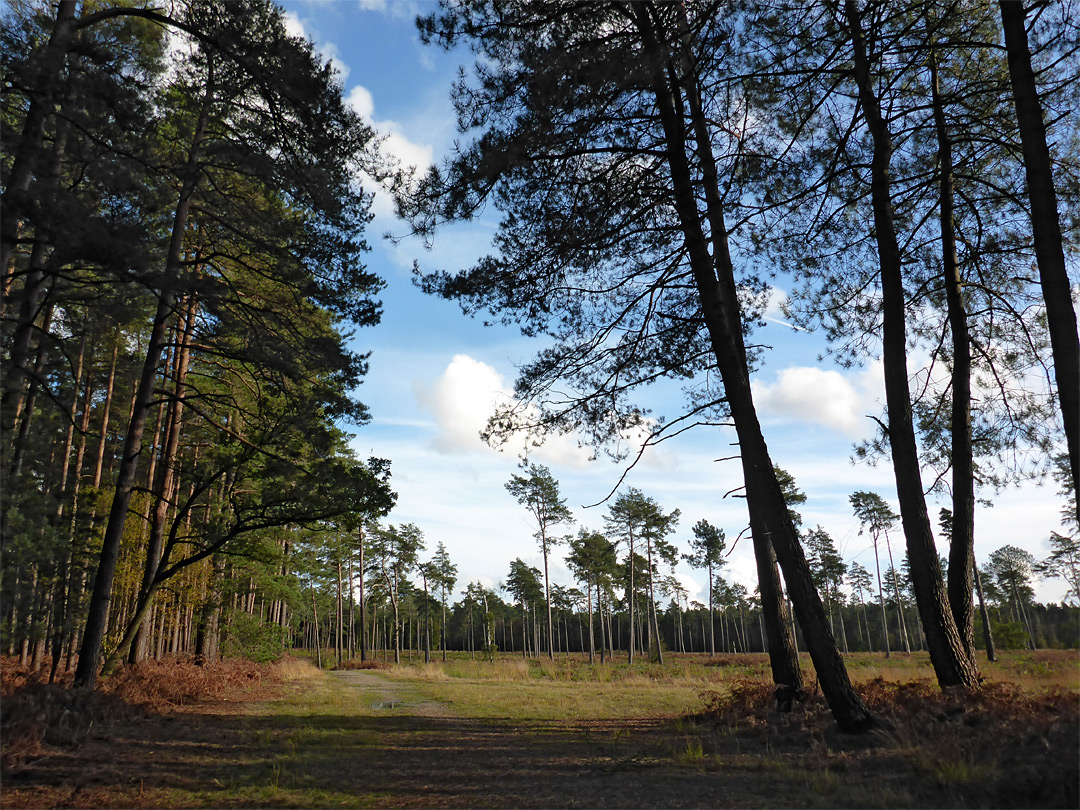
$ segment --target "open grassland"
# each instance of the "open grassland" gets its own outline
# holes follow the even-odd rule
[[[589,664],[585,656],[576,655],[526,660],[506,653],[487,661],[456,652],[445,662],[381,665],[382,670],[394,678],[411,683],[417,692],[472,716],[513,720],[610,719],[693,715],[703,709],[703,693],[724,691],[734,684],[772,684],[768,659],[765,654],[728,654],[711,658],[694,654],[667,655],[664,667],[650,662],[627,664],[624,655],[612,662]],[[1009,651],[999,654],[998,662],[979,661],[985,685],[1009,685],[1032,695],[1058,690],[1080,694],[1080,655],[1075,651]],[[888,659],[881,653],[860,653],[846,656],[850,676],[857,687],[879,682],[902,684],[920,680],[932,685],[934,676],[927,653],[894,654]],[[815,674],[808,654],[800,656],[810,691],[816,690]]]
[[[110,725],[103,719],[75,747],[59,737],[6,764],[2,790],[4,807],[774,807],[1076,807],[1080,802],[1080,659],[1075,652],[1006,652],[996,664],[981,663],[986,682],[980,693],[941,694],[924,656],[849,656],[849,670],[883,727],[868,735],[838,734],[806,668],[811,695],[789,715],[775,712],[765,656],[670,656],[664,668],[650,663],[589,665],[583,657],[531,660],[505,655],[487,661],[454,654],[447,663],[392,665],[351,662],[342,671],[320,672],[306,662],[290,658],[252,679],[250,668],[238,667],[201,677],[206,699],[192,698],[195,674],[158,664],[120,675],[112,697],[153,708]],[[68,722],[79,706],[66,706]]]

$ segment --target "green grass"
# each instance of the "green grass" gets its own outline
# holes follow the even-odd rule
[[[364,688],[365,674],[321,673],[305,665],[297,667],[282,699],[244,705],[244,715],[220,721],[230,731],[221,751],[192,750],[180,780],[188,789],[159,787],[136,794],[122,782],[114,786],[114,806],[197,807],[249,806],[302,807],[482,806],[537,805],[548,796],[535,793],[530,774],[556,772],[594,791],[579,802],[601,804],[617,794],[630,771],[643,788],[673,780],[708,807],[714,788],[739,806],[979,806],[996,799],[1000,787],[1028,790],[1014,778],[1011,762],[994,757],[1006,735],[1031,749],[1030,732],[991,713],[978,716],[975,726],[932,712],[886,733],[855,739],[839,736],[821,702],[780,717],[768,706],[736,711],[731,717],[703,716],[702,692],[724,693],[730,684],[752,681],[768,703],[768,661],[764,655],[726,656],[710,663],[704,656],[670,655],[668,665],[616,662],[589,665],[583,656],[525,661],[507,653],[489,662],[458,654],[443,662],[378,669],[376,688]],[[993,666],[981,661],[984,677],[1020,685],[1024,692],[1049,695],[1055,687],[1080,692],[1080,661],[1074,653],[1010,652]],[[853,680],[870,694],[888,692],[876,679],[905,684],[934,677],[925,654],[846,656]],[[1049,783],[1065,770],[1036,750],[1024,768],[1056,767]],[[476,752],[505,759],[493,771]],[[403,703],[394,709],[376,708],[390,694]],[[1072,793],[1048,793],[1049,801],[1070,801]],[[815,681],[809,659],[803,658],[808,685]],[[432,783],[432,768],[453,786]],[[1065,718],[1068,734],[1074,735],[1075,718]]]

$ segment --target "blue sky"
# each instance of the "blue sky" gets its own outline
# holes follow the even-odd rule
[[[497,588],[516,556],[540,568],[541,558],[528,517],[503,487],[518,466],[516,454],[488,449],[477,437],[493,402],[509,395],[516,372],[543,344],[511,328],[486,326],[463,315],[457,305],[423,295],[411,282],[413,260],[426,269],[467,267],[486,251],[495,227],[495,215],[438,233],[431,250],[410,239],[394,244],[382,238],[383,233],[404,234],[385,194],[376,196],[368,265],[387,281],[382,324],[356,333],[354,348],[372,352],[371,369],[358,395],[371,409],[373,422],[359,429],[353,443],[359,455],[390,458],[399,502],[388,521],[416,523],[426,535],[429,554],[441,540],[459,568],[459,590],[472,580]],[[851,513],[847,497],[855,490],[875,490],[897,509],[890,467],[851,464],[852,443],[869,436],[882,399],[880,365],[872,360],[864,368],[842,369],[817,359],[826,346],[819,336],[787,327],[778,308],[754,340],[772,346],[754,380],[755,397],[774,462],[791,472],[809,499],[801,510],[807,528],[820,524],[832,535],[845,558],[873,569],[873,550]],[[468,64],[468,52],[449,54],[420,44],[412,20],[435,3],[406,0],[313,0],[283,3],[292,31],[308,36],[339,71],[348,100],[385,138],[385,148],[404,163],[423,167],[445,154],[458,136],[448,92],[460,63]],[[686,551],[691,526],[702,517],[725,529],[730,541],[747,525],[744,501],[723,495],[741,485],[737,461],[715,461],[733,454],[733,435],[721,429],[699,429],[649,451],[625,481],[683,516],[674,540]],[[1059,499],[1052,484],[1030,485],[995,496],[993,509],[981,508],[976,517],[976,557],[982,561],[1004,543],[1026,548],[1039,559],[1047,554],[1049,532],[1058,529]],[[550,467],[581,526],[601,529],[606,507],[581,508],[603,499],[616,484],[623,468],[602,459],[590,463],[571,436],[550,441],[530,457]],[[748,538],[732,550],[724,575],[753,589],[756,577]],[[673,414],[680,403],[678,385],[649,389],[649,404]],[[705,601],[705,574],[681,564],[677,572],[694,599]],[[1065,591],[1060,580],[1035,583],[1040,600],[1058,600]],[[573,583],[557,552],[550,571],[554,582]],[[898,529],[894,549],[898,556],[902,540]],[[943,504],[928,503],[933,515]]]

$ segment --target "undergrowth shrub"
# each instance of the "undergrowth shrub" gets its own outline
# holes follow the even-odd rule
[[[25,759],[42,754],[46,746],[75,747],[81,745],[95,728],[101,729],[111,724],[121,722],[128,723],[139,716],[142,712],[118,696],[85,689],[69,689],[53,684],[29,682],[24,684],[4,698],[0,712],[0,765],[6,770],[16,766]]]
[[[277,625],[262,623],[259,618],[242,611],[234,611],[222,643],[222,649],[226,657],[242,657],[260,663],[264,663],[276,660],[282,656],[285,650],[285,629]]]
[[[721,690],[708,689],[701,692],[700,696],[705,705],[705,716],[715,721],[731,725],[748,722],[753,725],[767,722],[775,704],[775,685],[761,681],[741,680],[734,680]]]
[[[214,663],[197,664],[192,661],[174,659],[150,660],[120,667],[116,672],[103,680],[102,690],[119,696],[129,702],[154,711],[163,711],[202,700],[233,700],[246,696],[257,686],[279,681],[273,665],[261,664],[242,658],[230,658]]]
[[[348,659],[343,661],[338,665],[334,669],[345,670],[367,670],[388,669],[392,665],[375,660]]]
[[[75,747],[85,742],[89,735],[155,713],[162,713],[201,700],[239,700],[268,697],[282,680],[309,677],[314,668],[304,662],[287,656],[271,664],[258,664],[245,659],[231,659],[200,665],[188,660],[167,659],[120,666],[114,673],[100,678],[98,690],[74,689],[65,685],[41,683],[48,673],[35,673],[4,660],[0,669],[0,763],[6,769],[14,767],[27,758],[42,754],[46,746]]]
[[[769,747],[802,756],[830,756],[830,748],[851,746],[876,749],[881,759],[900,758],[924,778],[911,784],[913,800],[931,806],[942,797],[928,791],[939,790],[950,796],[963,796],[966,803],[1007,807],[1080,807],[1080,737],[1077,733],[1077,720],[1080,715],[1080,693],[1058,687],[1026,691],[1014,683],[985,683],[979,690],[941,689],[932,678],[898,682],[878,677],[860,684],[858,690],[871,713],[882,722],[878,731],[860,738],[836,734],[835,723],[819,690],[810,687],[806,700],[786,715],[775,711],[774,686],[761,680],[738,679],[701,693],[705,719],[713,721],[715,730],[768,737]]]

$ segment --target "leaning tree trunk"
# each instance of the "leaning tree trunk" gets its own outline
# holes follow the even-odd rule
[[[991,662],[996,662],[996,653],[991,629],[989,616],[985,600],[980,576],[977,566],[973,565],[974,573],[974,581],[979,601],[979,608],[983,626],[984,639],[988,660]]]
[[[665,56],[661,53],[648,8],[634,7],[632,13],[641,32],[653,72],[652,84],[666,141],[666,155],[671,174],[673,199],[683,233],[705,321],[738,436],[752,531],[761,537],[770,539],[784,572],[789,594],[796,606],[823,691],[840,728],[850,731],[864,731],[875,723],[850,682],[796,534],[761,431],[751,393],[747,366],[736,334],[740,329],[738,301],[732,301],[726,291],[733,285],[733,269],[729,260],[717,266],[710,255],[698,213],[697,196],[687,156],[684,124],[676,109],[676,99],[682,96],[678,84],[669,85],[665,78]],[[788,703],[802,685],[800,679],[780,685],[778,697]],[[711,153],[711,147],[699,138],[699,154]],[[717,281],[717,268],[723,273],[723,282]],[[705,128],[705,121],[698,120],[699,130]],[[688,70],[687,82],[693,82]]]
[[[974,610],[972,598],[974,561],[974,475],[971,408],[971,369],[970,340],[955,238],[952,145],[947,130],[943,104],[940,93],[936,60],[931,52],[932,97],[939,158],[939,205],[944,283],[952,343],[952,368],[951,441],[953,517],[948,572],[948,590],[950,609],[969,657],[974,661]]]
[[[911,648],[904,615],[902,602],[899,587],[899,574],[896,568],[891,551],[891,545],[887,531],[884,532],[892,577],[892,581],[900,640],[904,653],[910,654]]]
[[[51,252],[47,246],[52,240],[51,233],[58,228],[63,227],[62,223],[51,223],[48,227],[41,225],[35,228],[34,241],[22,290],[18,321],[11,338],[6,371],[0,396],[0,431],[15,435],[11,479],[18,479],[21,455],[33,408],[32,399],[39,382],[41,368],[30,379],[30,391],[24,391],[28,375],[26,367],[34,333],[38,331],[36,324],[46,292],[46,267]],[[71,127],[63,120],[57,127],[49,157],[35,190],[38,195],[48,197],[56,192]],[[54,304],[50,303],[44,307],[43,325],[39,333],[44,337],[48,332]],[[45,343],[39,338],[39,366]],[[19,430],[14,429],[21,415],[23,420]]]
[[[747,369],[746,353],[741,329],[734,326],[742,323],[716,165],[699,86],[691,69],[691,36],[684,8],[680,8],[681,61],[685,74],[682,84],[690,112],[693,134],[702,171],[702,181],[713,248],[711,261],[730,328],[727,332],[736,349],[740,369]],[[770,663],[782,706],[787,707],[803,692],[803,680],[794,633],[788,629],[791,623],[777,565],[777,557],[772,538],[760,516],[750,509],[751,531],[764,619],[769,639]],[[680,96],[673,86],[672,97],[677,103]]]
[[[1073,492],[1080,493],[1080,340],[1065,259],[1046,130],[1032,66],[1025,23],[1025,10],[1021,0],[1001,0],[1000,5],[1007,58],[1022,145],[1030,205],[1034,247],[1047,316],[1058,396],[1063,418],[1068,450]]]
[[[207,132],[214,91],[212,76],[207,85],[199,117],[193,135],[183,182],[174,216],[171,239],[157,308],[120,461],[109,519],[104,534],[77,667],[74,680],[75,685],[93,687],[96,681],[116,566],[129,505],[134,488],[145,425],[149,414],[155,381],[164,348],[167,324],[173,315],[177,281],[180,275],[183,244],[195,190],[199,177],[199,163],[202,144]]]
[[[975,661],[969,656],[950,610],[924,496],[907,379],[906,308],[900,251],[893,220],[890,185],[891,137],[872,86],[871,70],[856,0],[846,0],[845,6],[854,52],[854,75],[858,88],[859,103],[872,137],[871,190],[875,232],[881,269],[882,312],[883,316],[882,343],[889,441],[913,585],[932,663],[940,685],[978,687],[979,679]]]
[[[171,495],[175,491],[177,458],[183,422],[185,387],[198,299],[192,294],[182,318],[183,323],[177,329],[178,344],[173,367],[174,388],[166,426],[166,438],[157,468],[153,487],[156,498],[151,518],[150,531],[139,598],[143,600],[153,586],[161,559]],[[137,630],[129,649],[121,648],[116,651],[119,658],[128,657],[129,664],[145,659],[150,628],[145,619]]]

